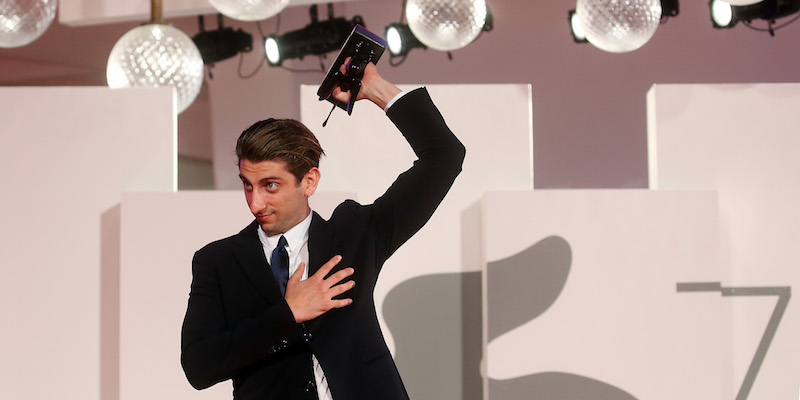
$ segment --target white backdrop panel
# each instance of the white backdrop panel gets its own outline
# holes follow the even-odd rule
[[[719,263],[716,193],[709,191],[688,192],[627,190],[561,190],[525,192],[489,192],[482,200],[483,253],[489,269],[484,274],[486,340],[490,340],[484,352],[490,399],[505,399],[525,388],[547,399],[567,398],[553,393],[565,393],[583,386],[592,392],[581,398],[622,399],[625,392],[637,399],[733,399],[730,375],[727,368],[731,361],[731,303],[718,294],[678,293],[676,283],[720,281],[722,273]],[[492,332],[496,326],[509,327],[500,332]],[[554,287],[555,294],[540,296]],[[551,380],[554,373],[562,374],[559,380]]]
[[[427,85],[431,96],[451,129],[466,147],[467,153],[462,172],[443,202],[426,226],[394,254],[383,270],[376,289],[376,306],[380,313],[385,295],[399,283],[420,275],[480,270],[478,260],[463,260],[461,250],[461,212],[476,201],[487,190],[529,190],[533,188],[532,107],[531,86],[524,84],[501,85]],[[340,109],[336,110],[325,129],[321,125],[331,107],[329,102],[319,102],[315,86],[302,86],[301,91],[302,121],[316,133],[327,155],[321,162],[322,179],[319,187],[325,190],[356,191],[362,203],[368,204],[384,192],[399,174],[409,168],[416,157],[410,147],[382,110],[365,101],[358,102],[351,117]],[[421,264],[417,262],[418,254],[425,254],[426,262]],[[392,349],[391,334],[384,328],[388,343]],[[411,90],[420,86],[402,85],[402,90]]]
[[[393,352],[411,398],[436,398],[442,400],[473,398],[479,395],[470,360],[479,357],[480,341],[473,343],[472,320],[469,296],[477,296],[480,282],[468,283],[480,272],[480,259],[463,256],[461,213],[480,198],[486,190],[531,190],[533,185],[532,102],[531,86],[526,84],[505,84],[501,85],[428,85],[428,90],[448,125],[467,148],[462,173],[430,221],[388,260],[375,289],[375,300],[380,322],[389,347]],[[319,102],[315,86],[302,86],[301,91],[301,113],[303,122],[315,132],[327,154],[321,162],[322,179],[320,185],[324,190],[356,191],[362,204],[368,204],[384,192],[398,175],[410,167],[415,159],[413,151],[382,110],[365,101],[358,102],[351,117],[337,108],[325,129],[321,126],[330,109],[330,102]],[[406,329],[424,323],[427,330]],[[402,90],[414,90],[416,85],[401,85]],[[390,311],[394,332],[387,329]],[[419,262],[419,254],[424,254],[425,262]],[[479,315],[474,323],[479,326]]]
[[[2,212],[0,250],[6,262],[0,282],[0,315],[6,328],[0,332],[0,399],[66,399],[87,400],[100,399],[101,374],[111,371],[104,388],[114,392],[114,365],[101,372],[101,270],[112,273],[118,266],[117,245],[106,241],[116,237],[117,206],[122,190],[173,190],[175,186],[176,138],[172,89],[113,90],[106,88],[0,88],[0,120],[4,124],[0,142],[0,203]],[[103,309],[104,315],[113,335],[116,310]],[[111,245],[101,249],[101,240]]]
[[[180,363],[180,330],[186,309],[191,278],[191,260],[195,252],[208,243],[237,233],[253,220],[241,191],[211,191],[205,192],[151,193],[127,193],[123,195],[121,207],[121,276],[120,299],[121,304],[120,339],[120,378],[121,400],[148,399],[229,399],[233,390],[229,381],[198,392],[190,386],[183,373]],[[353,195],[349,193],[317,193],[311,199],[311,207],[327,219],[337,204]]]
[[[656,85],[648,92],[648,134],[650,187],[667,189],[706,188],[718,190],[722,228],[722,247],[725,264],[731,268],[731,286],[768,287],[800,287],[800,179],[800,136],[797,131],[800,124],[800,84]],[[790,302],[750,393],[749,399],[774,399],[797,398],[800,384],[800,310]],[[754,344],[764,335],[764,322],[776,306],[776,298],[772,296],[741,302],[736,309],[735,343],[736,347],[736,378],[742,381],[755,352]]]

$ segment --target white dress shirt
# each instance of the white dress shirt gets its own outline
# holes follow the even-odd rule
[[[308,243],[308,232],[311,222],[312,212],[305,219],[290,229],[282,235],[286,238],[289,258],[289,274],[290,278],[296,272],[301,262],[306,265],[301,280],[308,279],[308,262],[309,258]],[[324,372],[316,357],[312,355],[312,361],[319,400],[332,400]],[[277,245],[281,235],[267,236],[265,232],[259,227],[257,229],[259,238],[262,244],[263,250],[267,260],[270,260],[272,252]]]

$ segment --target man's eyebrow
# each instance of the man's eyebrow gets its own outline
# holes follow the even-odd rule
[[[283,182],[284,180],[282,177],[278,176],[269,176],[261,178],[258,182],[258,183],[263,185],[271,181],[278,181]],[[251,183],[244,175],[240,174],[239,173],[239,178],[244,182],[249,184]]]
[[[283,178],[282,178],[278,176],[270,176],[260,179],[259,182],[260,184],[264,184],[269,182],[272,181],[283,181]]]
[[[281,181],[285,180],[281,177],[277,176],[266,176],[268,177],[261,178],[258,182],[263,184],[272,181]],[[239,177],[242,181],[249,183],[250,183],[248,179],[244,176],[240,174]]]

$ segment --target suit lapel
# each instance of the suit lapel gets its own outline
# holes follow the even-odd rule
[[[309,229],[309,240],[308,244],[309,252],[309,268],[308,273],[310,277],[319,270],[324,263],[328,261],[332,244],[333,237],[331,225],[314,211]],[[322,322],[325,320],[328,313],[326,313],[304,324],[308,331],[316,331]]]
[[[264,298],[273,303],[283,300],[281,295],[279,286],[272,273],[263,251],[263,247],[257,233],[258,225],[256,220],[234,237],[233,244],[239,248],[233,253],[236,260],[245,275]]]
[[[273,275],[263,251],[263,247],[257,233],[258,226],[257,221],[254,221],[233,238],[233,245],[238,247],[233,253],[237,263],[245,275],[251,283],[265,299],[272,303],[283,301],[278,284]],[[329,258],[333,239],[332,228],[329,223],[314,212],[309,229],[309,241],[308,245],[309,251],[309,276],[314,275]]]
[[[328,261],[333,238],[331,225],[314,211],[309,229],[309,241],[308,245],[309,251],[309,267],[308,273],[311,277],[324,263]]]

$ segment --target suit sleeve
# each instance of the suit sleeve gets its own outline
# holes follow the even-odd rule
[[[254,316],[237,321],[232,324],[228,321],[222,294],[222,287],[217,269],[221,262],[219,254],[207,254],[216,252],[202,250],[195,254],[192,263],[193,276],[187,310],[182,331],[181,362],[185,373],[191,385],[197,389],[204,389],[217,383],[231,378],[249,365],[291,350],[291,345],[304,340],[304,334],[300,325],[296,324],[289,308],[283,303],[278,303],[268,306]]]
[[[417,158],[412,167],[400,175],[390,187],[373,205],[373,213],[382,259],[386,259],[423,226],[430,218],[449,190],[461,170],[466,151],[463,145],[449,129],[440,113],[432,101],[426,89],[420,88],[408,93],[401,98],[387,111],[387,115],[404,136],[412,148]]]

